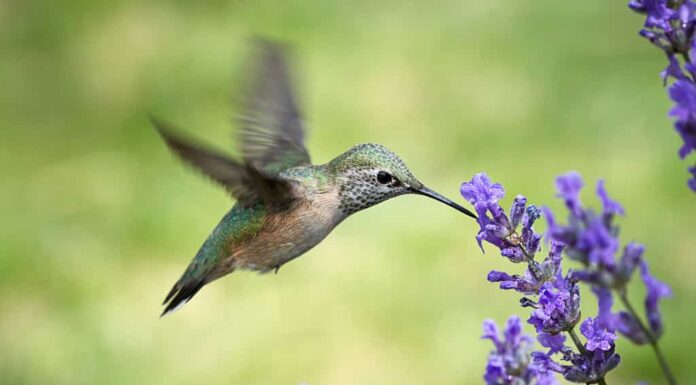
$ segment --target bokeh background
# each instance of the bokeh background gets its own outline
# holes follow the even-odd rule
[[[0,384],[389,384],[480,384],[490,343],[479,339],[481,322],[488,317],[502,322],[513,312],[525,316],[514,293],[502,292],[484,279],[490,268],[516,270],[492,251],[483,256],[475,244],[476,223],[444,206],[418,196],[398,198],[347,219],[327,240],[274,275],[238,273],[210,285],[178,314],[159,320],[159,304],[206,236],[233,203],[220,189],[181,165],[166,149],[146,119],[149,112],[177,124],[184,131],[235,153],[229,120],[239,105],[229,101],[245,79],[250,37],[259,34],[290,43],[310,131],[308,145],[316,162],[325,162],[356,143],[382,142],[400,154],[417,176],[437,190],[458,200],[459,183],[484,170],[508,189],[507,205],[514,194],[525,193],[532,202],[561,210],[553,189],[554,176],[570,170],[579,170],[590,184],[584,200],[598,205],[592,194],[596,179],[605,177],[610,194],[626,206],[621,239],[642,241],[655,274],[673,285],[674,299],[664,302],[664,349],[682,383],[694,383],[696,368],[693,364],[695,283],[694,194],[686,188],[686,164],[676,157],[680,141],[666,116],[670,105],[658,74],[666,63],[662,54],[636,35],[643,19],[628,10],[623,1],[332,1],[30,1],[0,1]],[[624,362],[609,378],[611,384],[664,383],[650,350],[618,342]],[[585,315],[595,313],[594,297],[584,292]],[[641,285],[631,288],[637,302],[643,297]]]

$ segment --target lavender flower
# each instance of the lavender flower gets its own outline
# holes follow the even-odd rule
[[[538,336],[539,342],[544,346],[551,347],[548,353],[538,352],[532,352],[532,362],[540,372],[553,373],[560,373],[567,381],[583,383],[596,383],[602,381],[606,374],[620,363],[620,356],[614,352],[615,348],[614,342],[616,338],[615,334],[610,332],[594,319],[588,318],[581,324],[581,333],[588,339],[581,352],[577,353],[564,344],[565,339],[560,339],[544,334]],[[555,359],[553,357],[561,355]]]
[[[491,208],[497,208],[497,202],[504,197],[505,192],[502,186],[498,183],[492,184],[489,177],[484,173],[479,173],[474,176],[470,182],[462,184],[460,191],[462,196],[473,204],[479,216],[485,216],[487,210]]]
[[[625,311],[621,311],[616,315],[617,319],[617,326],[619,333],[637,345],[642,345],[649,342],[649,338],[643,330],[638,319],[630,313]]]
[[[553,283],[549,282],[544,284],[539,292],[539,300],[535,304],[531,299],[526,302],[536,308],[527,322],[534,325],[537,331],[554,334],[566,331],[570,331],[575,326],[579,319],[580,313],[580,296],[579,289],[575,283],[559,275]]]
[[[491,182],[489,177],[483,173],[478,173],[470,181],[463,183],[461,187],[461,194],[476,208],[480,230],[476,237],[478,244],[483,249],[483,241],[490,243],[499,249],[502,256],[514,263],[527,262],[529,267],[523,276],[509,274],[493,270],[488,277],[491,282],[500,282],[501,288],[517,290],[526,294],[536,293],[542,284],[553,279],[558,268],[555,263],[558,259],[549,258],[541,265],[532,259],[539,249],[541,234],[535,233],[533,229],[534,222],[541,216],[541,211],[533,205],[527,206],[527,199],[520,194],[514,199],[509,217],[497,202],[504,197],[505,191],[500,184]]]
[[[683,159],[690,153],[696,149],[696,86],[690,81],[684,77],[679,79],[669,88],[669,93],[670,97],[676,104],[669,113],[676,119],[675,128],[680,135],[683,141],[682,147],[679,150],[678,154]]]
[[[555,353],[561,352],[565,347],[566,338],[564,334],[551,334],[542,332],[537,335],[537,341],[544,347],[549,348],[548,352],[545,354],[549,356]]]
[[[542,262],[537,262],[542,235],[533,231],[533,225],[542,213],[522,195],[515,196],[508,216],[498,203],[506,192],[500,184],[494,183],[484,174],[479,174],[461,186],[462,195],[475,206],[479,215],[480,230],[476,237],[481,247],[483,240],[497,247],[503,256],[516,263],[524,261],[528,264],[521,275],[494,270],[488,274],[487,281],[499,283],[500,289],[517,291],[525,296],[520,301],[521,307],[533,309],[527,322],[535,327],[538,343],[547,350],[530,352],[530,338],[519,338],[519,319],[510,322],[505,342],[500,340],[494,324],[486,323],[484,338],[490,338],[498,349],[491,355],[485,378],[489,384],[529,384],[536,374],[537,383],[543,383],[541,375],[550,376],[557,372],[570,382],[606,384],[604,377],[620,363],[621,357],[614,352],[617,332],[638,344],[649,343],[653,346],[669,382],[677,384],[657,346],[657,339],[662,333],[663,327],[658,305],[661,299],[671,295],[669,287],[652,276],[643,257],[645,247],[636,243],[628,243],[622,248],[618,237],[619,228],[615,223],[616,215],[624,215],[624,208],[609,196],[603,181],[598,182],[596,190],[602,209],[595,211],[584,206],[579,197],[584,184],[580,174],[573,172],[557,177],[556,187],[568,210],[567,223],[560,223],[549,209],[542,210],[548,223],[549,252]],[[647,292],[644,304],[648,326],[644,325],[626,297],[627,285],[638,269]],[[575,333],[580,317],[580,287],[581,283],[589,284],[598,301],[598,314],[594,317],[586,318],[579,327],[585,342]],[[644,7],[645,12],[663,12],[659,1],[634,3]],[[579,263],[580,269],[563,271],[563,255]],[[614,294],[618,295],[627,311],[613,312]],[[570,339],[574,348],[566,345]],[[513,352],[526,352],[517,356]]]
[[[534,326],[537,333],[537,340],[548,352],[532,352],[533,360],[531,366],[526,360],[522,366],[548,376],[559,372],[569,381],[603,383],[605,374],[619,363],[619,358],[614,353],[614,329],[609,327],[616,316],[611,313],[611,298],[600,302],[602,310],[597,318],[605,321],[586,320],[580,330],[587,339],[587,343],[583,345],[573,338],[577,352],[566,346],[565,332],[575,337],[575,328],[580,318],[580,292],[577,284],[583,274],[588,275],[587,271],[562,273],[562,252],[573,252],[582,260],[608,263],[612,260],[619,243],[614,242],[613,231],[605,234],[614,214],[623,212],[622,208],[607,195],[602,185],[599,190],[605,209],[601,216],[590,216],[577,197],[583,185],[581,177],[576,173],[557,180],[559,193],[573,213],[573,226],[562,226],[555,223],[549,211],[550,230],[557,232],[558,237],[551,240],[549,252],[542,262],[534,260],[540,249],[541,234],[534,232],[533,225],[541,215],[541,211],[533,205],[527,206],[527,199],[520,195],[515,198],[508,216],[499,204],[505,192],[501,185],[492,183],[486,174],[477,174],[471,181],[463,184],[461,189],[462,195],[474,205],[479,215],[480,230],[476,238],[480,245],[485,241],[497,247],[503,256],[516,263],[526,261],[528,266],[521,275],[492,270],[487,277],[490,282],[498,282],[502,290],[514,290],[525,295],[520,302],[523,307],[533,308],[528,323]],[[520,360],[504,359],[504,345],[495,337],[498,333],[488,324],[485,336],[492,339],[498,348],[497,354],[491,356],[485,379],[491,383],[510,383],[503,380],[510,372],[511,365],[504,366],[504,362],[514,362],[513,369],[520,367]],[[585,222],[589,218],[597,223],[588,231]],[[518,383],[529,383],[529,377],[515,378]],[[527,373],[518,371],[517,375]]]
[[[519,317],[513,316],[508,319],[503,335],[503,339],[500,338],[500,333],[494,321],[488,320],[484,321],[482,338],[491,340],[496,348],[489,355],[484,378],[486,384],[495,385],[525,385],[529,384],[546,385],[557,384],[553,374],[546,371],[540,371],[531,360],[531,353],[533,346],[533,339],[529,336],[522,333],[522,324]]]
[[[667,7],[667,0],[634,0],[629,3],[629,7],[638,12],[645,13],[647,16],[645,23],[645,28],[658,28],[667,31],[671,31],[671,26],[669,22],[675,12]]]
[[[579,193],[584,185],[581,176],[576,172],[570,172],[563,177],[556,179],[556,185],[558,193],[557,196],[562,197],[568,207],[574,214],[578,215],[580,214],[579,209],[581,205],[579,198]]]
[[[516,263],[524,261],[528,255],[533,255],[538,247],[541,236],[533,232],[532,226],[541,213],[533,206],[526,207],[526,198],[520,195],[516,197],[511,208],[509,217],[497,202],[504,197],[505,191],[499,183],[492,184],[488,176],[482,172],[474,176],[470,182],[463,183],[461,187],[461,195],[474,206],[478,214],[478,219],[480,230],[476,238],[479,245],[483,249],[482,241],[486,241],[501,250],[501,255]],[[517,233],[517,228],[522,224],[521,234]]]
[[[566,369],[563,377],[570,381],[590,383],[595,382],[599,379],[604,377],[606,373],[615,368],[620,363],[620,356],[614,352],[615,346],[616,335],[608,330],[599,322],[595,319],[591,318],[587,318],[582,324],[580,328],[581,333],[587,340],[585,347],[587,354],[566,354],[563,359],[574,364]]]
[[[693,190],[696,191],[696,167],[691,167],[688,169],[691,174],[692,174],[692,177],[688,182],[689,187]]]
[[[567,245],[567,253],[570,258],[585,264],[600,265],[612,267],[614,263],[614,255],[620,246],[615,237],[619,229],[611,224],[615,214],[623,214],[623,209],[620,205],[609,198],[606,192],[602,180],[598,184],[597,192],[603,203],[604,209],[600,216],[591,211],[584,209],[578,197],[582,184],[582,180],[578,173],[572,172],[557,178],[556,182],[559,193],[558,195],[563,198],[570,213],[567,226],[561,226],[556,223],[555,218],[549,210],[545,209],[551,237],[556,241]],[[570,183],[575,187],[570,192],[567,187]]]
[[[619,321],[616,314],[612,313],[613,301],[613,297],[611,292],[608,288],[597,286],[591,288],[598,300],[598,315],[596,318],[596,322],[603,327],[612,332],[616,330],[617,324]]]
[[[619,249],[618,228],[613,222],[616,215],[624,215],[624,209],[608,195],[603,180],[597,183],[597,195],[602,204],[602,213],[596,213],[581,204],[578,196],[583,183],[578,173],[569,173],[559,177],[556,183],[559,195],[563,198],[569,213],[566,226],[558,223],[548,209],[546,215],[549,225],[549,235],[554,241],[565,244],[566,255],[582,264],[585,269],[572,272],[570,278],[589,283],[598,297],[600,308],[598,322],[611,331],[617,330],[636,343],[644,343],[657,338],[662,334],[662,324],[658,306],[659,300],[670,295],[670,288],[665,284],[660,282],[650,275],[647,264],[643,258],[644,247],[636,243],[629,243],[624,248],[621,256],[617,261],[617,253]],[[640,327],[640,321],[633,315],[627,313],[613,314],[611,309],[613,301],[611,290],[617,291],[625,301],[626,286],[637,267],[640,269],[642,279],[648,292],[645,301],[645,310],[652,336],[646,334]]]
[[[634,0],[629,2],[629,7],[635,11],[646,16],[644,27],[639,33],[653,44],[666,53],[668,60],[668,66],[660,73],[665,85],[670,77],[676,80],[669,90],[669,95],[676,105],[669,113],[675,118],[675,128],[683,140],[683,144],[679,151],[679,155],[682,159],[696,149],[696,86],[694,82],[696,78],[696,66],[692,60],[696,52],[696,40],[694,34],[696,23],[696,4],[691,0],[679,1],[657,0]],[[689,171],[692,175],[687,185],[696,192],[696,172],[695,167],[690,167]],[[677,57],[678,55],[682,57],[682,62]]]
[[[489,273],[487,278],[489,282],[499,282],[502,290],[515,290],[526,295],[538,294],[542,285],[555,279],[560,272],[561,264],[561,254],[564,246],[556,242],[552,242],[549,253],[545,259],[541,264],[533,264],[535,272],[534,275],[528,266],[523,275],[511,275],[507,273],[494,270]],[[535,234],[535,239],[537,235],[540,239],[540,234]]]
[[[613,344],[611,349],[607,351],[597,349],[587,354],[568,353],[562,360],[570,362],[571,365],[563,365],[564,370],[563,375],[566,380],[579,383],[597,383],[601,379],[605,377],[607,373],[615,368],[620,362],[620,356],[614,353]]]
[[[616,338],[616,335],[607,330],[601,323],[591,318],[587,318],[581,325],[580,329],[582,334],[587,338],[587,342],[585,346],[588,351],[593,351],[597,350],[608,351],[613,348],[613,345]]]
[[[640,264],[640,272],[641,278],[646,286],[647,292],[645,300],[645,306],[648,322],[654,338],[659,338],[663,332],[661,317],[658,307],[659,301],[663,298],[671,296],[671,290],[668,285],[659,281],[650,275],[647,263],[643,260]]]

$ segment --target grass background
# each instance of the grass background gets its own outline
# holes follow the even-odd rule
[[[590,185],[584,199],[597,206],[591,192],[597,178],[605,178],[611,195],[624,204],[628,215],[622,221],[622,239],[644,242],[654,274],[672,284],[676,298],[664,303],[664,349],[683,384],[694,383],[693,348],[696,338],[692,328],[696,295],[693,224],[695,195],[686,188],[686,164],[676,157],[680,141],[666,115],[670,105],[658,74],[665,64],[664,56],[636,35],[643,20],[620,1],[337,1],[45,1],[0,1],[0,286],[0,384],[331,384],[449,384],[480,383],[490,343],[479,339],[482,320],[491,317],[502,323],[511,313],[525,314],[513,293],[501,292],[484,278],[491,268],[515,270],[492,251],[482,256],[475,243],[476,223],[422,196],[401,197],[349,218],[327,240],[276,275],[235,274],[205,288],[185,309],[170,318],[158,319],[160,301],[232,201],[222,191],[180,165],[166,150],[146,119],[151,112],[220,147],[234,151],[230,137],[231,95],[242,84],[250,48],[248,38],[258,33],[291,43],[310,132],[308,144],[315,162],[325,162],[356,143],[382,142],[400,154],[418,177],[435,189],[457,200],[459,184],[483,169],[508,189],[508,198],[523,192],[532,202],[561,210],[552,186],[555,175],[577,169]],[[608,377],[611,384],[664,383],[650,351],[619,341],[624,363]],[[585,315],[595,313],[594,297],[584,292]],[[644,293],[638,284],[631,291],[638,302]]]

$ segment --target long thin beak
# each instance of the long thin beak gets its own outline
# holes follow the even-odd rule
[[[475,219],[478,219],[476,215],[472,212],[438,193],[424,186],[419,189],[412,188],[413,193],[426,196],[441,202],[469,216]]]

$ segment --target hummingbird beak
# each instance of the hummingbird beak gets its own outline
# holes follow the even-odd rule
[[[445,204],[473,218],[478,219],[476,215],[472,212],[438,193],[424,186],[420,188],[410,188],[413,193],[429,197]]]

